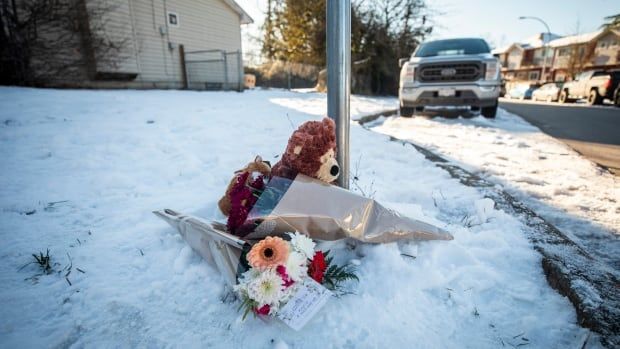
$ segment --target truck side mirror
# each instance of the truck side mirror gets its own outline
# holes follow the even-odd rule
[[[398,62],[399,62],[399,68],[403,66],[403,64],[409,60],[409,58],[400,58]]]

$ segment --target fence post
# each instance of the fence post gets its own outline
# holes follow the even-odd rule
[[[241,50],[237,50],[238,65],[239,73],[239,85],[238,92],[242,92],[244,88],[244,69]]]
[[[225,51],[222,50],[221,53],[223,58],[224,74],[224,79],[225,83],[224,84],[223,89],[225,89],[229,88],[228,69],[227,55]]]
[[[180,44],[179,47],[180,62],[181,67],[182,79],[182,88],[184,89],[188,89],[189,87],[187,69],[186,65],[185,54],[184,45]]]
[[[327,16],[327,92],[328,116],[335,119],[337,144],[337,159],[341,167],[338,183],[341,187],[349,189],[349,132],[350,120],[349,113],[350,79],[351,66],[350,62],[351,44],[350,40],[351,32],[351,0],[327,0],[326,8]]]

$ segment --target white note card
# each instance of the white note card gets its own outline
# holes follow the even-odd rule
[[[298,286],[298,289],[288,302],[277,312],[277,317],[294,330],[299,331],[326,303],[333,294],[329,290],[311,278],[305,278],[302,284]]]

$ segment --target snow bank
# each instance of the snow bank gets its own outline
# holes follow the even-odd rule
[[[358,259],[360,282],[351,294],[332,301],[298,334],[278,323],[268,324],[251,318],[244,323],[217,273],[189,249],[177,233],[149,212],[166,206],[208,218],[219,218],[216,203],[234,171],[258,154],[275,163],[294,127],[321,113],[324,97],[280,91],[218,92],[147,91],[83,91],[0,88],[0,155],[4,162],[0,170],[0,257],[0,347],[115,347],[288,347],[489,348],[525,344],[532,348],[566,348],[582,341],[587,331],[576,325],[576,315],[569,302],[548,287],[540,267],[540,259],[520,232],[523,226],[517,219],[497,210],[474,189],[463,186],[411,149],[353,124],[351,128],[352,169],[357,180],[353,187],[408,215],[447,228],[456,239],[407,245],[358,246],[352,251],[343,241],[331,245],[341,260]],[[18,269],[33,258],[30,254],[49,248],[57,271],[72,261],[71,286],[61,274],[40,276],[35,284],[30,278],[39,271],[34,264]],[[352,110],[366,111],[356,104],[367,102],[353,99]],[[305,102],[309,111],[297,106]]]
[[[422,118],[388,118],[373,124],[373,131],[412,141],[435,151],[484,178],[501,185],[510,193],[584,247],[592,254],[602,258],[615,269],[620,268],[620,206],[618,202],[620,195],[620,180],[615,176],[602,170],[595,164],[584,158],[563,143],[545,134],[519,117],[500,109],[495,120],[479,117],[468,119]]]

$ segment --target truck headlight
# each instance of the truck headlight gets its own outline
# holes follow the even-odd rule
[[[488,61],[490,62],[486,62],[486,65],[485,80],[496,80],[498,79],[500,64],[496,61]]]
[[[406,66],[403,78],[403,82],[406,83],[413,83],[415,79],[415,70],[416,66],[411,64],[407,64],[407,66]]]

